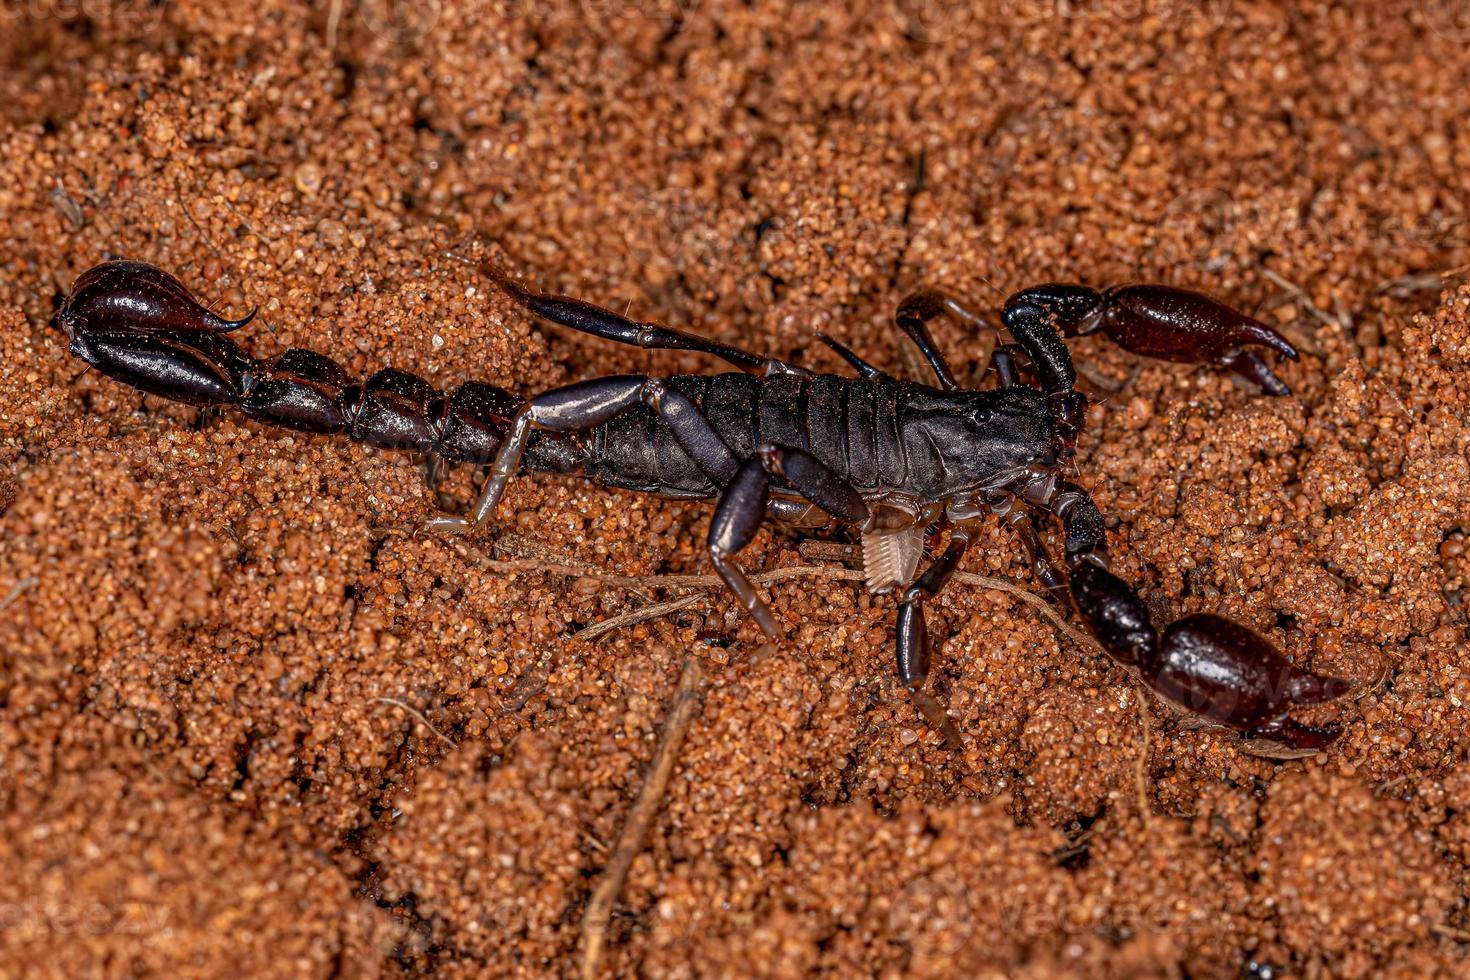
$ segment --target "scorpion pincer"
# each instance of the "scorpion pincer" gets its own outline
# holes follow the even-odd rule
[[[524,471],[580,474],[601,484],[668,496],[717,500],[706,543],[713,566],[767,638],[779,639],[782,626],[735,560],[767,518],[796,527],[845,525],[861,536],[867,585],[875,592],[897,592],[897,674],[926,718],[958,747],[958,731],[926,688],[932,658],[923,609],[959,567],[978,522],[1002,514],[1027,546],[1037,577],[1058,600],[1071,603],[1108,653],[1167,701],[1251,737],[1304,753],[1325,747],[1339,732],[1297,722],[1290,708],[1327,702],[1348,692],[1349,682],[1297,668],[1254,631],[1215,615],[1190,615],[1157,631],[1137,591],[1108,570],[1103,517],[1085,490],[1066,479],[1087,408],[1063,337],[1100,330],[1125,349],[1155,358],[1209,362],[1235,372],[1274,396],[1290,391],[1252,347],[1271,348],[1294,360],[1294,348],[1271,328],[1203,294],[1159,285],[1131,285],[1100,291],[1081,285],[1046,284],[1011,295],[1001,317],[1012,340],[994,353],[995,388],[963,390],[931,337],[927,323],[942,315],[985,328],[986,323],[951,296],[929,289],[902,301],[895,322],[929,362],[933,385],[888,376],[831,337],[818,336],[854,369],[856,377],[822,374],[651,322],[640,322],[577,299],[530,290],[489,267],[485,272],[524,309],[563,326],[640,348],[704,352],[735,366],[736,372],[659,378],[631,374],[590,379],[525,398],[473,380],[441,393],[418,376],[390,369],[356,380],[330,358],[302,348],[257,360],[226,336],[252,319],[223,320],[202,306],[178,280],[147,263],[113,260],[81,274],[52,321],[68,336],[72,353],[108,376],[149,394],[199,406],[234,405],[252,420],[312,433],[341,434],[370,446],[423,453],[432,475],[457,462],[489,466],[470,518],[442,517],[431,523],[446,530],[488,523],[511,476]],[[1059,520],[1065,547],[1060,562],[1046,552],[1041,533],[1046,518]],[[919,573],[926,540],[947,528],[944,551]]]

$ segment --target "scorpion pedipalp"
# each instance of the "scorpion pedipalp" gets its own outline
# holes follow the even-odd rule
[[[1267,347],[1291,359],[1298,359],[1298,352],[1285,338],[1267,325],[1201,292],[1155,284],[1127,284],[1100,291],[1077,284],[1050,284],[1029,288],[1012,296],[1006,304],[1006,324],[1024,345],[1028,334],[1038,331],[1038,320],[1050,321],[1064,336],[1076,336],[1100,330],[1122,349],[1152,358],[1188,363],[1207,362],[1231,371],[1257,384],[1268,395],[1290,395],[1290,390],[1258,355],[1245,347]]]
[[[1072,591],[1079,612],[1112,657],[1135,671],[1141,680],[1162,697],[1192,713],[1209,718],[1251,739],[1277,743],[1295,750],[1320,750],[1340,735],[1339,729],[1308,726],[1290,717],[1292,707],[1316,705],[1332,701],[1351,691],[1351,681],[1308,672],[1290,663],[1265,638],[1236,622],[1211,614],[1196,614],[1177,620],[1159,634],[1152,627],[1146,608],[1131,587],[1097,565],[1081,562],[1072,569]]]

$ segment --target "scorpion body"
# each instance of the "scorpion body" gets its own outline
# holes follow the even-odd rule
[[[783,374],[766,379],[728,372],[712,376],[677,376],[668,379],[668,386],[696,404],[737,458],[748,459],[763,445],[791,446],[807,451],[849,485],[863,494],[905,493],[937,502],[994,482],[1029,462],[1033,445],[1047,446],[1045,399],[1032,389],[1021,388],[944,394],[922,385],[886,378],[867,380],[830,375]],[[693,462],[653,411],[645,409],[620,416],[595,429],[586,464],[588,476],[606,485],[673,496],[718,497],[719,487]],[[1008,423],[996,429],[1014,438],[995,437],[973,446],[961,438],[969,421],[978,419]]]
[[[177,279],[143,262],[109,262],[82,273],[52,319],[76,355],[103,373],[142,391],[193,405],[234,405],[253,420],[307,432],[345,435],[370,446],[421,453],[434,481],[448,463],[486,464],[489,471],[471,518],[441,517],[429,522],[443,531],[489,522],[509,479],[522,470],[580,474],[604,485],[677,497],[718,499],[708,538],[709,558],[766,636],[780,638],[780,624],[734,559],[767,517],[792,526],[846,525],[861,534],[869,588],[898,592],[897,670],[922,713],[957,747],[960,734],[926,688],[931,654],[922,605],[940,591],[961,563],[976,523],[998,513],[1014,526],[1030,552],[1035,574],[1057,600],[1072,604],[1109,654],[1163,697],[1253,738],[1308,752],[1326,746],[1338,732],[1297,723],[1288,709],[1338,698],[1350,685],[1296,668],[1259,635],[1220,616],[1191,615],[1157,631],[1136,591],[1108,571],[1103,518],[1085,491],[1061,477],[1074,455],[1086,407],[1062,336],[1101,330],[1126,349],[1154,357],[1212,361],[1280,396],[1288,389],[1248,346],[1267,346],[1293,358],[1296,351],[1271,329],[1202,294],[1159,286],[1125,286],[1102,292],[1084,286],[1046,285],[1015,294],[1002,318],[1014,341],[995,351],[996,388],[962,391],[928,332],[929,320],[950,315],[984,328],[985,322],[943,292],[921,291],[900,304],[895,323],[920,349],[934,372],[934,385],[892,378],[829,337],[818,335],[855,369],[858,378],[817,373],[657,324],[640,322],[574,298],[531,291],[493,269],[485,270],[512,298],[538,316],[603,338],[645,348],[701,351],[730,362],[738,372],[663,378],[629,375],[590,379],[524,399],[487,383],[465,382],[445,393],[412,374],[387,368],[359,381],[322,354],[295,348],[267,361],[254,358],[226,336],[252,319],[224,320],[204,308]],[[1040,535],[1047,516],[1061,522],[1065,553],[1060,564],[1048,554]],[[927,538],[947,527],[947,546],[922,574],[917,571]]]

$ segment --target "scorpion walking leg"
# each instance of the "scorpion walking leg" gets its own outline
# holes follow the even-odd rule
[[[1024,384],[1033,387],[1039,387],[1036,371],[1024,347],[1017,343],[1006,343],[998,346],[991,355],[990,369],[995,371],[999,380],[999,387],[1013,387]]]
[[[600,338],[640,348],[690,351],[711,354],[741,369],[758,375],[803,374],[807,372],[774,358],[767,357],[650,321],[638,321],[586,301],[566,296],[529,290],[492,267],[486,265],[485,272],[509,295],[533,313],[559,324]]]
[[[857,371],[862,378],[870,380],[884,376],[884,372],[873,366],[858,355],[847,346],[824,332],[818,331],[816,336]]]
[[[955,528],[944,553],[913,583],[902,593],[897,622],[897,669],[900,680],[908,690],[916,706],[928,722],[941,732],[952,751],[962,751],[963,744],[955,725],[943,708],[925,689],[931,665],[931,652],[923,608],[924,601],[937,595],[952,577],[970,544],[969,534],[963,528]]]
[[[1018,507],[1012,511],[1009,519],[1013,527],[1020,536],[1032,560],[1033,573],[1055,600],[1065,605],[1069,598],[1067,578],[1052,560],[1041,540],[1038,515]]]
[[[515,415],[508,434],[498,450],[474,511],[474,523],[485,523],[495,509],[511,476],[517,471],[532,429],[540,429],[564,432],[579,431],[595,427],[640,404],[648,405],[659,415],[684,450],[716,485],[725,486],[735,474],[739,463],[693,401],[659,379],[638,375],[621,375],[591,380],[548,391],[527,401]],[[429,523],[432,528],[447,530],[463,529],[469,522],[455,518],[441,518]]]
[[[944,357],[927,328],[927,322],[942,315],[951,315],[973,325],[993,329],[983,318],[969,310],[957,300],[944,292],[936,290],[922,290],[911,295],[901,302],[895,314],[896,325],[912,340],[931,367],[942,390],[956,391],[959,387]]]
[[[997,347],[992,356],[991,366],[997,373],[1001,387],[1013,387],[1019,384],[1019,375],[1017,367],[1016,355],[1017,345],[1008,344]]]
[[[760,448],[755,456],[743,463],[725,488],[710,524],[708,546],[711,560],[719,576],[736,596],[769,639],[779,639],[779,630],[771,610],[733,559],[752,540],[768,512],[770,477],[782,477],[806,499],[835,518],[859,526],[869,520],[869,510],[861,495],[811,454],[796,448],[767,445]]]
[[[831,527],[834,522],[832,517],[815,505],[805,501],[782,498],[773,498],[768,501],[767,517],[790,528],[814,529]]]
[[[941,388],[950,391],[960,388],[941,351],[927,328],[928,321],[942,315],[952,315],[968,323],[982,327],[991,327],[980,316],[970,311],[956,299],[938,290],[923,290],[909,296],[901,302],[895,314],[895,323],[916,346],[929,364]],[[816,336],[852,366],[865,380],[882,377],[885,373],[874,367],[841,342],[819,331]]]

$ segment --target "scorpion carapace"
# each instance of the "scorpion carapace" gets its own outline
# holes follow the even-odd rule
[[[940,592],[961,562],[978,521],[1002,514],[1027,545],[1038,579],[1061,601],[1070,601],[1109,654],[1167,700],[1248,736],[1304,751],[1320,749],[1339,733],[1294,721],[1288,710],[1339,698],[1350,685],[1296,668],[1259,635],[1222,617],[1194,614],[1157,631],[1136,591],[1107,569],[1103,518],[1086,492],[1061,476],[1073,457],[1087,406],[1062,337],[1098,329],[1129,350],[1155,357],[1213,362],[1280,396],[1289,390],[1249,346],[1270,347],[1294,359],[1293,348],[1272,329],[1202,294],[1154,284],[1099,290],[1077,285],[1047,285],[1019,292],[1007,301],[1002,318],[1014,341],[994,353],[997,388],[962,391],[928,331],[928,321],[947,314],[983,328],[985,321],[942,292],[922,291],[899,305],[895,324],[918,346],[936,376],[932,386],[890,377],[832,338],[820,335],[860,376],[820,374],[654,323],[640,322],[574,298],[534,292],[488,267],[485,272],[525,309],[564,326],[637,347],[707,352],[741,369],[738,373],[660,378],[636,375],[595,378],[525,398],[473,381],[441,393],[417,376],[389,369],[358,381],[325,355],[293,348],[269,360],[256,360],[225,335],[252,319],[224,320],[202,307],[176,279],[146,263],[110,261],[81,275],[53,318],[76,355],[105,374],[142,391],[194,405],[235,405],[252,419],[309,432],[345,435],[372,446],[421,452],[435,473],[449,462],[487,463],[489,470],[471,518],[442,517],[430,523],[448,530],[490,521],[508,480],[520,470],[579,473],[606,485],[676,496],[718,499],[706,542],[713,566],[768,638],[779,638],[782,626],[734,559],[768,517],[793,526],[846,525],[861,535],[869,588],[898,593],[897,671],[923,714],[957,746],[958,732],[926,688],[931,658],[923,604]],[[1039,533],[1048,514],[1060,521],[1065,550],[1061,563],[1049,556]],[[948,545],[922,573],[917,570],[926,539],[948,528]]]

